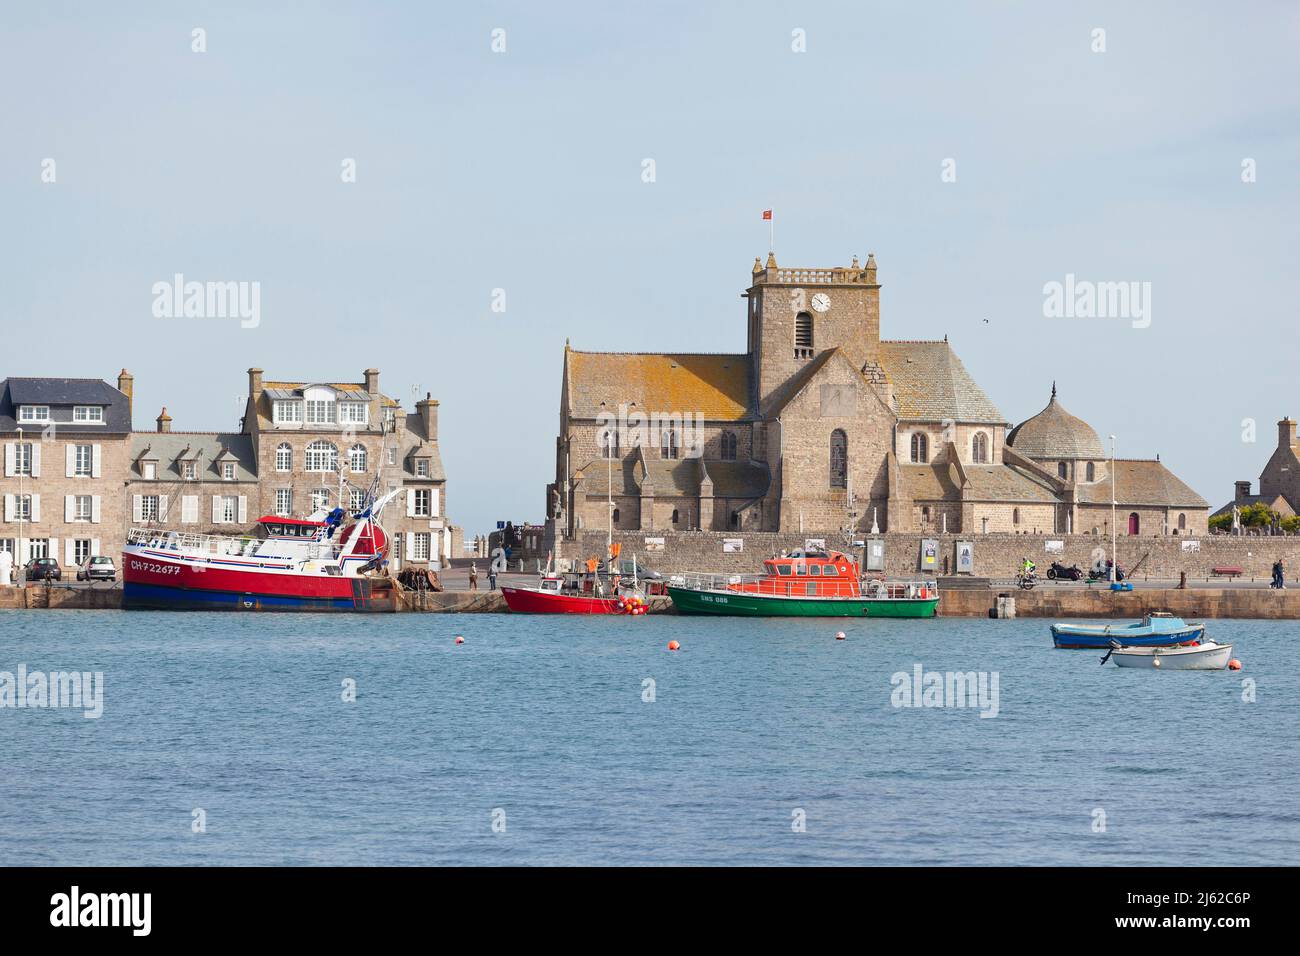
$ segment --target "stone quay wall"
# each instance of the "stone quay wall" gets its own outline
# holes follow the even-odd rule
[[[1300,536],[1240,537],[1221,535],[1195,538],[1119,536],[1116,549],[1120,565],[1127,570],[1139,565],[1135,580],[1177,580],[1184,571],[1191,582],[1220,581],[1211,571],[1216,567],[1241,567],[1243,580],[1268,581],[1274,560],[1283,559],[1289,584],[1300,585]],[[921,541],[928,539],[938,542],[938,574],[955,573],[957,542],[973,544],[973,576],[1001,580],[1013,579],[1022,556],[1030,556],[1043,576],[1053,560],[1088,570],[1098,548],[1110,555],[1110,538],[1090,535],[1057,535],[998,533],[970,535],[909,533],[878,535],[885,543],[885,574],[904,578],[921,574]],[[729,573],[758,573],[762,560],[780,551],[803,547],[808,539],[822,539],[829,548],[845,549],[842,536],[828,533],[617,532],[613,539],[621,544],[624,559],[634,554],[647,565],[663,573],[690,571]],[[585,531],[575,540],[564,540],[559,550],[564,557],[580,560],[605,554],[605,532]],[[724,541],[743,541],[741,552],[724,550]],[[1047,550],[1059,541],[1060,552]]]

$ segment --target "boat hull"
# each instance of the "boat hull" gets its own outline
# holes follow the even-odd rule
[[[502,587],[501,591],[510,611],[518,613],[551,614],[620,614],[616,599],[595,596],[560,594],[527,588]]]
[[[935,616],[939,597],[920,599],[889,599],[821,597],[790,597],[749,593],[742,591],[724,592],[668,585],[668,592],[677,610],[684,614],[697,614],[764,617],[866,617],[926,618]]]
[[[1209,644],[1201,646],[1139,649],[1135,648],[1116,648],[1110,657],[1119,667],[1167,670],[1221,670],[1227,667],[1232,653],[1232,645]]]
[[[208,610],[390,613],[397,610],[396,594],[389,579],[303,574],[261,568],[245,570],[210,566],[128,551],[122,555],[123,608],[129,610]]]
[[[1169,647],[1191,644],[1204,638],[1205,628],[1203,624],[1189,624],[1180,628],[1156,633],[1134,633],[1125,626],[1054,625],[1050,628],[1056,648],[1073,649],[1107,649],[1114,640],[1127,647]]]

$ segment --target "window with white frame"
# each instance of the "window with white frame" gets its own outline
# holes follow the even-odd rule
[[[181,469],[182,477],[186,480],[196,480],[197,476],[197,471],[196,462],[192,461],[185,461],[181,463]]]
[[[338,417],[340,423],[349,424],[365,424],[368,419],[368,407],[364,402],[348,402],[338,403]]]
[[[14,445],[15,451],[15,473],[18,475],[30,476],[32,472],[33,448],[32,443],[19,443]]]
[[[301,402],[294,400],[275,400],[273,407],[273,423],[278,424],[300,424],[303,420],[303,410]]]
[[[16,539],[10,538],[0,538],[0,553],[8,553],[11,555],[16,555]]]
[[[47,422],[51,419],[48,405],[21,405],[19,409],[18,420],[21,423],[32,422]]]
[[[238,519],[238,497],[231,495],[221,497],[220,502],[219,514],[221,523],[236,523]]]
[[[428,459],[416,459],[415,463],[416,467],[416,477],[426,478],[429,477],[430,470],[429,465],[430,464]]]
[[[32,515],[32,496],[28,494],[14,496],[16,514],[14,520],[31,521]]]
[[[156,480],[156,462],[150,461],[141,462],[141,470],[143,478],[147,480]]]
[[[387,454],[387,462],[390,466],[396,464],[397,451],[395,447],[389,447]]]
[[[49,538],[34,538],[28,540],[29,550],[29,559],[50,557]]]
[[[329,508],[330,498],[330,493],[328,489],[322,488],[312,491],[312,507],[313,511],[325,510]]]
[[[415,561],[429,561],[430,551],[431,536],[429,532],[416,532],[413,536],[413,545],[411,559]]]
[[[91,555],[92,543],[91,539],[75,539],[73,543],[73,556],[74,562],[77,566],[84,564]]]
[[[78,495],[74,497],[73,520],[79,522],[88,522],[92,520],[93,512],[92,496],[88,495]]]
[[[390,406],[384,409],[384,420],[387,425],[391,425],[395,423],[396,419],[396,410],[394,407]]]
[[[93,473],[93,445],[79,444],[74,446],[74,475],[80,477],[90,477]]]
[[[308,472],[332,472],[338,470],[338,448],[330,442],[323,440],[317,440],[307,446],[305,466]]]
[[[336,420],[336,403],[331,400],[305,400],[306,415],[305,419],[307,424],[333,424]]]
[[[364,506],[365,492],[359,489],[351,489],[349,493],[349,509],[354,513],[362,510]]]
[[[104,420],[104,409],[100,406],[75,406],[73,418],[74,422],[81,423],[102,423]]]
[[[236,467],[234,462],[224,462],[222,465],[222,479],[228,481],[232,481],[235,479]]]
[[[368,467],[368,455],[367,450],[362,444],[356,444],[351,447],[349,451],[349,461],[350,467],[353,472],[365,472]]]
[[[431,489],[415,489],[413,492],[413,515],[416,517],[431,517],[432,513],[431,500]]]
[[[290,516],[292,513],[292,493],[291,489],[285,488],[276,489],[275,496],[275,513],[280,516]]]
[[[156,495],[143,495],[141,498],[141,508],[140,510],[141,520],[147,522],[157,521],[159,516],[160,508],[160,497]]]
[[[292,468],[292,446],[286,442],[278,445],[275,454],[275,469],[279,472],[289,472]]]

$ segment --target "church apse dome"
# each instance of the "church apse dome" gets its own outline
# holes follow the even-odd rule
[[[1059,402],[1053,385],[1051,400],[1042,411],[1013,428],[1007,437],[1007,444],[1013,447],[1017,453],[1045,464],[1086,461],[1101,464],[1106,460],[1106,454],[1101,440],[1093,428],[1081,419],[1069,413]]]

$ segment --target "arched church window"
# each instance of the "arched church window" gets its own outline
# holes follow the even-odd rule
[[[617,459],[619,454],[619,442],[616,428],[612,426],[601,430],[598,437],[598,441],[601,453],[601,457],[607,459]]]
[[[1128,534],[1135,536],[1140,533],[1140,521],[1139,516],[1135,511],[1128,516]]]
[[[619,524],[620,516],[620,509],[616,507],[612,512],[612,520],[615,525]]]
[[[847,435],[842,429],[836,429],[831,433],[830,446],[830,488],[847,487]]]
[[[813,327],[813,319],[810,313],[801,312],[796,315],[795,326],[795,358],[808,358],[812,356],[814,346]]]
[[[730,524],[732,529],[739,530],[741,526],[741,520],[739,512],[732,510],[730,517]]]
[[[674,526],[679,523],[679,509],[673,508],[671,516],[671,522]]]
[[[976,432],[972,438],[972,461],[976,463],[986,463],[989,457],[988,448],[988,439],[986,434],[982,432]]]
[[[928,463],[928,437],[923,433],[918,432],[912,434],[910,451],[911,455],[911,461],[915,463]]]
[[[661,439],[661,458],[666,459],[677,459],[678,455],[679,443],[678,435],[675,429],[670,428],[663,431]]]
[[[1018,507],[1013,509],[1013,525],[1019,525],[1021,520],[1020,510]]]
[[[1178,517],[1178,527],[1181,531],[1186,529],[1186,517],[1185,513],[1180,513]]]
[[[735,434],[729,431],[724,431],[721,436],[721,458],[724,460],[735,460],[737,456],[737,439]]]
[[[1092,462],[1088,462],[1086,466],[1086,478],[1087,482],[1093,482],[1095,479],[1095,464]]]
[[[929,506],[922,506],[922,522],[926,524],[930,523],[931,514]]]
[[[1066,462],[1062,461],[1058,463],[1058,476],[1063,479],[1068,478],[1068,467]]]

